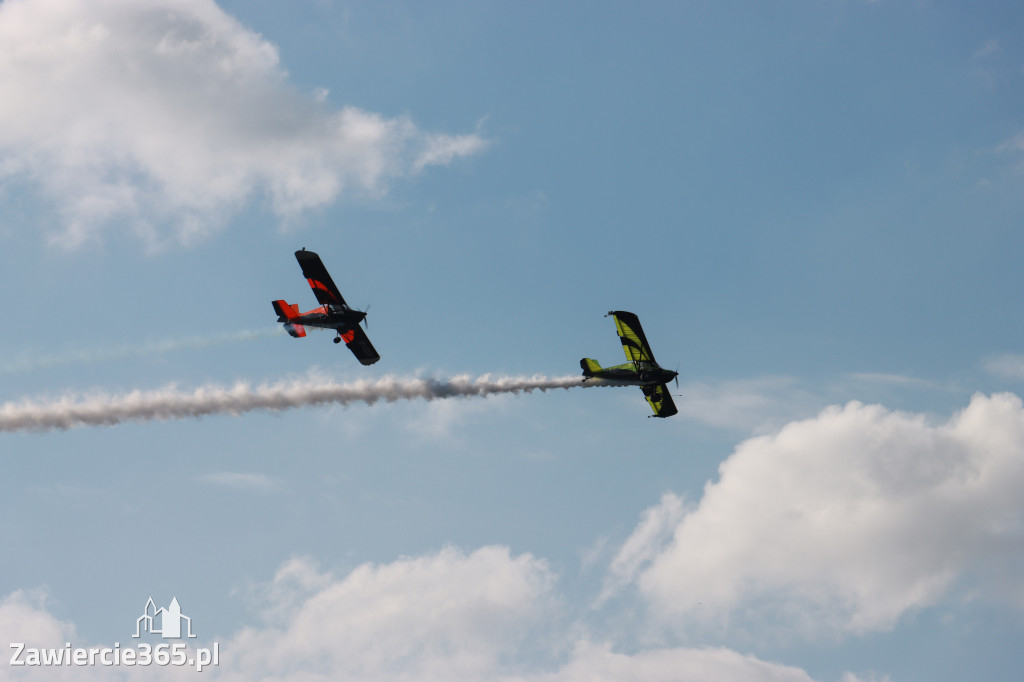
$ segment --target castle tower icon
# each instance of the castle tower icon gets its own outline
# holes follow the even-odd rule
[[[160,634],[165,639],[179,639],[182,635],[182,621],[186,622],[187,638],[193,638],[197,637],[192,632],[191,618],[182,614],[177,598],[173,597],[170,605],[166,608],[157,609],[151,596],[145,605],[143,615],[137,619],[136,632],[132,638],[140,638],[142,630],[153,634]],[[156,626],[159,620],[159,628]]]

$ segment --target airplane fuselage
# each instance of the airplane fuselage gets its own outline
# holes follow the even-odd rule
[[[591,370],[584,367],[584,383],[589,379],[599,379],[624,385],[651,386],[655,385],[666,384],[676,378],[678,372],[664,369],[656,364],[644,362],[637,368],[633,363],[629,363],[595,370]]]
[[[324,328],[335,329],[341,332],[355,328],[366,318],[366,313],[349,308],[332,304],[327,304],[301,314],[297,317],[290,320],[280,320],[304,325]]]

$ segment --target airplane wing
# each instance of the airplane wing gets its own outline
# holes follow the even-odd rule
[[[645,389],[645,396],[648,402],[654,411],[656,417],[663,418],[673,416],[679,412],[670,395],[667,384],[661,384],[654,387],[649,393]]]
[[[634,313],[623,311],[612,311],[608,313],[614,317],[619,337],[626,355],[627,359],[635,363],[640,362],[656,362],[641,326],[638,318]]]
[[[364,365],[370,365],[375,363],[380,360],[380,357],[362,328],[358,326],[343,333],[341,337],[349,348],[360,362]]]
[[[344,300],[338,288],[333,281],[318,255],[314,252],[305,250],[295,251],[295,256],[302,270],[303,275],[307,280],[320,304],[326,304],[347,305]]]

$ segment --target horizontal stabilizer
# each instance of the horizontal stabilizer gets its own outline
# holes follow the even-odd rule
[[[278,315],[278,321],[283,323],[286,330],[291,336],[297,338],[306,336],[306,332],[305,328],[302,324],[292,323],[291,320],[298,319],[301,315],[297,304],[289,304],[283,300],[276,300],[272,302],[275,311]]]
[[[289,323],[285,323],[284,326],[287,332],[293,337],[297,338],[306,336],[306,332],[304,326],[300,324]]]

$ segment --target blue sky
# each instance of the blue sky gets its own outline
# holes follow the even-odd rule
[[[0,411],[141,391],[194,391],[219,385],[460,375],[575,375],[583,355],[611,365],[623,361],[608,309],[636,311],[662,365],[680,368],[679,417],[654,421],[637,388],[559,391],[478,399],[376,403],[0,434],[0,638],[51,647],[124,645],[148,596],[163,606],[176,596],[205,644],[220,642],[222,666],[204,672],[223,679],[748,680],[1016,680],[1024,625],[1024,434],[1021,271],[1024,164],[1024,13],[1015,2],[896,1],[605,3],[412,3],[3,0],[0,5],[0,285],[7,294],[8,323],[0,331]],[[291,252],[304,246],[319,253],[351,305],[371,308],[369,333],[383,360],[367,369],[321,332],[296,341],[276,331],[271,299],[314,305]],[[122,679],[144,671],[96,667],[66,671],[77,678]],[[53,671],[0,668],[0,680],[52,676]]]

